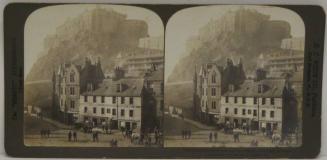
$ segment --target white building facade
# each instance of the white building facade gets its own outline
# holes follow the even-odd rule
[[[245,125],[249,126],[251,130],[263,130],[275,131],[279,133],[282,131],[283,119],[283,92],[285,85],[285,80],[263,80],[259,81],[251,80],[247,80],[241,86],[237,88],[231,87],[229,91],[222,95],[221,102],[221,116],[223,120],[223,123],[228,123],[233,124],[233,127],[240,128]]]
[[[79,122],[84,123],[92,123],[92,125],[97,126],[105,124],[111,124],[110,128],[123,128],[137,132],[140,132],[141,127],[142,107],[143,107],[142,100],[143,79],[118,80],[116,81],[106,79],[100,88],[94,91],[88,91],[81,94],[79,101],[80,104],[79,109]]]

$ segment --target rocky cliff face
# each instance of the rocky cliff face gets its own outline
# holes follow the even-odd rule
[[[236,11],[231,11],[227,13],[218,20],[211,21],[201,29],[200,29],[198,37],[193,37],[188,44],[199,44],[197,45],[192,45],[193,48],[188,48],[189,55],[180,60],[174,69],[173,73],[168,77],[168,81],[172,82],[177,81],[187,81],[191,80],[194,72],[195,65],[200,65],[208,62],[215,61],[224,65],[226,58],[231,58],[235,60],[241,58],[244,60],[244,68],[249,71],[255,69],[256,65],[256,57],[263,53],[263,54],[271,51],[280,49],[282,39],[291,37],[290,32],[290,26],[288,22],[282,21],[270,20],[268,15],[265,15],[253,10],[245,9],[240,9]]]
[[[55,34],[47,37],[44,44],[46,49],[40,58],[34,64],[30,72],[27,76],[26,81],[30,81],[47,79],[50,80],[53,72],[61,63],[68,62],[83,64],[85,56],[101,56],[102,66],[104,71],[111,70],[114,65],[113,57],[114,57],[121,51],[136,48],[138,44],[139,39],[148,36],[148,26],[144,21],[136,20],[127,20],[125,15],[116,12],[112,10],[108,10],[100,8],[96,8],[96,9],[88,11],[73,19],[68,19],[65,23],[58,27]]]

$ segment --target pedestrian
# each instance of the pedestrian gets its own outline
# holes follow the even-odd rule
[[[212,135],[213,137],[212,132],[210,132],[209,136],[209,140],[211,143],[212,139]]]
[[[248,124],[246,127],[246,132],[248,136],[250,132],[249,131],[250,128]]]
[[[239,142],[240,142],[239,137],[240,134],[238,133],[236,133],[236,141]]]
[[[215,131],[214,134],[214,140],[216,143],[218,136],[217,131]]]
[[[77,140],[77,134],[75,130],[73,133],[73,138],[76,143]]]
[[[49,138],[51,133],[50,129],[48,129],[47,132],[47,137]]]
[[[185,134],[184,130],[181,130],[182,139],[184,139],[184,132]]]
[[[99,142],[99,135],[97,131],[95,134],[96,141]]]
[[[93,142],[95,142],[96,138],[96,133],[94,131],[92,134]]]
[[[72,132],[70,131],[69,130],[68,137],[68,141],[71,141],[72,136]]]

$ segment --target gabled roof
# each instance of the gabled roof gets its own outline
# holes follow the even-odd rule
[[[283,92],[285,85],[286,80],[284,79],[266,79],[258,81],[252,80],[245,80],[243,84],[242,84],[233,91],[234,92],[228,91],[222,95],[225,96],[231,96],[250,97],[282,97]],[[259,85],[263,85],[263,92],[261,93],[258,92],[258,89]]]
[[[99,86],[99,88],[93,91],[87,91],[81,94],[84,95],[88,95],[107,96],[141,96],[144,84],[144,79],[138,78],[122,78],[118,80],[108,79],[104,79],[102,83]],[[117,92],[117,86],[120,85],[122,86],[122,90],[119,92]]]

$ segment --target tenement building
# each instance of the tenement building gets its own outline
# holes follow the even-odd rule
[[[294,92],[288,80],[279,78],[266,78],[265,76],[261,77],[257,76],[257,78],[245,80],[240,86],[230,85],[228,91],[221,95],[221,117],[224,123],[232,124],[235,128],[241,127],[246,124],[252,130],[259,130],[275,132],[286,134],[294,131],[297,126],[297,103]]]
[[[58,71],[53,73],[53,95],[52,93],[53,99],[53,112],[54,116],[64,123],[71,124],[77,120],[78,116],[79,98],[81,92],[85,91],[88,86],[92,84],[92,87],[97,88],[99,83],[101,83],[104,78],[104,76],[101,68],[101,64],[99,60],[93,63],[90,58],[86,58],[84,67],[70,63],[66,63],[59,66]]]
[[[106,79],[101,83],[97,89],[90,86],[86,91],[81,93],[79,103],[79,122],[84,123],[93,123],[90,125],[97,126],[107,124],[113,129],[124,128],[138,133],[146,129],[151,129],[155,127],[156,115],[155,100],[152,96],[152,93],[145,88],[144,82],[145,82],[144,78],[126,77],[123,69],[117,67],[114,71],[114,76]]]
[[[99,88],[95,89],[90,88],[81,94],[80,98],[79,115],[79,122],[91,122],[95,126],[101,125],[104,122],[113,125],[112,128],[119,128],[123,127],[129,129],[135,129],[139,131],[141,126],[141,115],[142,101],[143,79],[117,77],[113,78],[106,79],[100,84]]]
[[[242,61],[241,63],[241,59],[238,65],[234,65],[232,59],[227,59],[227,63],[226,67],[220,67],[216,62],[209,63],[202,65],[198,73],[195,73],[194,78],[194,106],[193,110],[195,118],[199,120],[208,124],[215,124],[219,121],[220,113],[220,104],[221,94],[226,93],[229,84],[237,85],[243,82],[245,78],[245,74],[243,68]]]

